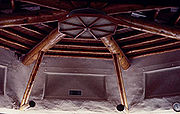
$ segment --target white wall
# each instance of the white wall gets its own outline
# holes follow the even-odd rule
[[[114,71],[113,62],[109,60],[84,59],[78,58],[44,58],[41,65],[39,72],[35,81],[35,85],[33,88],[32,94],[30,99],[36,101],[37,105],[36,107],[30,110],[30,111],[34,110],[39,112],[50,111],[60,111],[71,112],[75,113],[76,112],[81,113],[79,112],[84,112],[109,113],[109,114],[118,113],[115,108],[118,103],[120,103],[119,98],[119,94],[117,84],[116,75]],[[162,98],[148,99],[144,100],[144,81],[143,72],[180,65],[180,51],[176,51],[170,53],[147,57],[131,60],[131,67],[127,71],[123,71],[123,75],[127,97],[130,109],[130,112],[135,113],[141,112],[146,113],[151,111],[152,113],[163,112],[169,111],[173,113],[172,107],[172,103],[176,101],[180,101],[180,97],[176,96],[177,97]],[[44,83],[44,72],[48,71],[53,72],[61,72],[91,73],[102,74],[109,75],[106,81],[108,100],[106,101],[82,101],[60,100],[41,100]],[[30,73],[32,69],[33,65],[29,66],[24,66],[11,51],[0,49],[0,65],[7,66],[8,70],[7,75],[7,92],[8,96],[0,96],[0,109],[5,107],[6,109],[10,109],[17,108],[22,98]]]

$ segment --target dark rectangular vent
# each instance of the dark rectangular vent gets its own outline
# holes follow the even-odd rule
[[[173,68],[169,68],[161,69],[147,72],[143,73],[145,74],[145,98],[163,97],[164,97],[180,95],[180,83],[179,85],[180,79],[180,67],[171,67]]]
[[[93,75],[86,74],[70,73],[47,73],[46,76],[46,82],[45,84],[43,98],[47,98],[66,99],[78,99],[97,100],[106,100],[106,93],[105,80],[105,76],[100,76],[95,74]]]
[[[69,95],[81,95],[81,91],[77,90],[69,90]]]

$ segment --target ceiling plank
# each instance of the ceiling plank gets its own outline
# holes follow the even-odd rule
[[[116,54],[118,59],[119,59],[120,64],[123,69],[126,70],[130,67],[130,64],[127,58],[116,42],[113,38],[112,36],[109,36],[101,38],[101,40],[107,48],[111,53],[112,54]]]
[[[172,38],[177,39],[179,40],[180,38],[180,33],[179,29],[173,26],[163,25],[155,22],[149,21],[144,19],[134,18],[130,16],[125,15],[121,16],[123,15],[115,15],[117,16],[113,16],[118,19],[119,19],[119,25],[127,27],[130,27],[137,30],[150,33]]]
[[[67,12],[59,11],[41,11],[39,12],[34,13],[34,12],[26,14],[18,14],[4,15],[0,15],[0,28],[4,27],[17,26],[32,24],[43,23],[41,22],[46,22],[59,21],[57,20],[67,15]]]
[[[66,36],[64,35],[66,34],[60,33],[59,33],[57,28],[55,29],[47,36],[38,44],[30,51],[26,54],[22,61],[23,64],[28,65],[32,63],[33,61],[37,59],[37,56],[40,51],[42,51],[47,52],[49,48],[50,49],[52,47],[59,41]]]

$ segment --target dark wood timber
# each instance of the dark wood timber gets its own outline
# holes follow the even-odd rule
[[[70,1],[66,0],[17,0],[20,1],[32,4],[39,5],[40,6],[49,8],[57,10],[68,10],[69,11],[73,9],[74,8]]]
[[[116,42],[113,38],[112,36],[107,36],[109,37],[105,37],[101,38],[101,40],[107,48],[111,53],[112,54],[117,54],[117,56],[119,60],[121,67],[125,70],[127,70],[130,66],[130,64],[127,58]]]
[[[140,34],[130,35],[131,36],[121,38],[116,40],[118,43],[122,43],[135,40],[147,37],[153,36],[153,34],[145,33],[138,33]]]
[[[2,30],[0,27],[0,33],[1,35],[5,35],[10,38],[18,41],[24,42],[30,44],[35,44],[36,42],[37,41],[33,41],[32,39],[29,39],[18,34],[13,32],[13,31],[10,30],[12,29],[6,29],[2,28]]]
[[[99,50],[106,51],[107,50],[108,51],[106,47],[104,46],[90,46],[76,45],[61,45],[57,44],[51,49],[77,49],[90,50],[94,50],[98,51]]]
[[[160,50],[156,52],[152,52],[139,55],[134,55],[130,57],[130,58],[134,59],[148,56],[156,55],[164,53],[166,53],[175,51],[179,51],[180,50],[180,46],[176,48],[164,49],[166,50]]]
[[[0,43],[4,43],[2,42],[7,43],[7,45],[14,47],[17,47],[24,50],[26,49],[30,49],[30,48],[22,44],[15,42],[17,41],[12,41],[12,40],[5,38],[7,37],[1,37],[0,35]]]
[[[39,51],[43,51],[46,52],[52,47],[59,41],[63,38],[64,38],[65,34],[59,33],[57,28],[55,29],[45,38],[30,51],[26,54],[22,61],[24,63],[22,64],[28,65],[32,63],[33,61],[37,59],[37,53],[38,55]]]
[[[141,46],[151,45],[152,44],[153,45],[155,43],[159,43],[163,41],[168,41],[168,38],[162,37],[163,38],[159,38],[145,41],[137,43],[127,45],[120,47],[123,49],[133,49],[137,47],[143,47]]]
[[[180,39],[180,32],[178,28],[165,25],[156,23],[157,22],[154,22],[142,19],[134,18],[130,16],[124,16],[126,15],[120,16],[121,15],[117,15],[113,17],[120,19],[119,24],[120,25],[127,27],[130,27],[137,30],[150,33],[160,35],[167,37],[173,38],[176,39]]]
[[[87,51],[83,50],[80,51],[76,50],[78,51],[74,50],[55,50],[49,49],[51,50],[48,50],[48,52],[57,53],[65,54],[63,53],[68,54],[72,54],[70,53],[77,54],[87,54],[91,55],[89,54],[102,55],[110,55],[110,53],[108,52],[102,52],[98,51],[100,52],[94,51],[93,51],[85,50]]]
[[[29,97],[31,93],[33,85],[34,85],[34,81],[37,74],[38,70],[40,66],[40,64],[42,60],[44,53],[45,52],[41,51],[38,53],[38,57],[36,62],[31,73],[28,83],[26,87],[26,89],[23,96],[20,106],[20,108],[24,105],[28,103]]]
[[[120,94],[121,103],[126,107],[127,110],[128,108],[128,106],[126,94],[125,90],[124,85],[122,74],[120,64],[119,65],[120,62],[116,54],[112,54],[113,58],[114,66],[116,71],[118,82]]]
[[[133,11],[145,11],[158,9],[159,10],[170,8],[171,8],[173,7],[158,6],[156,5],[152,6],[154,5],[149,5],[145,6],[140,4],[113,4],[109,5],[102,10],[104,11],[109,15],[113,15],[123,13],[131,13]]]
[[[73,58],[71,57],[78,58],[85,58],[96,59],[111,60],[112,60],[112,56],[109,52],[109,54],[90,54],[86,53],[82,54],[76,53],[61,53],[47,52],[45,56],[50,57],[68,57]]]
[[[141,55],[145,53],[150,53],[154,51],[166,49],[177,46],[180,46],[180,41],[176,41],[176,42],[169,43],[161,45],[153,46],[154,47],[149,47],[141,49],[134,49],[126,53],[126,54],[130,55],[129,54],[137,55]]]
[[[40,12],[25,14],[19,14],[3,15],[4,14],[0,15],[0,28],[3,27],[17,26],[31,24],[46,22],[57,21],[62,17],[66,16],[67,14],[67,12],[61,11],[46,11],[48,12],[44,11],[38,11]]]

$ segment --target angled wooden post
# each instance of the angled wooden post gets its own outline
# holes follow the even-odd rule
[[[116,54],[119,62],[120,62],[121,67],[125,70],[127,70],[130,66],[130,64],[127,58],[116,42],[113,38],[112,36],[108,36],[106,37],[102,37],[101,40],[107,48],[111,53],[112,54]]]
[[[67,35],[64,34],[59,32],[57,27],[56,29],[55,29],[48,35],[38,44],[31,50],[25,55],[22,61],[22,62],[24,65],[28,65],[30,64],[37,59],[38,53],[38,52],[42,51],[46,52],[58,42]]]
[[[128,106],[126,94],[125,90],[124,85],[122,74],[120,65],[119,62],[120,64],[118,57],[117,59],[117,55],[115,54],[111,55],[113,56],[113,59],[114,65],[117,75],[118,82],[120,94],[121,104],[125,106],[126,108],[127,110],[128,108]]]
[[[38,57],[32,71],[27,85],[26,88],[26,89],[23,96],[20,106],[20,110],[21,108],[22,107],[28,103],[29,97],[31,93],[32,88],[34,84],[34,81],[36,76],[41,62],[43,57],[44,53],[45,52],[41,51],[38,53]]]

